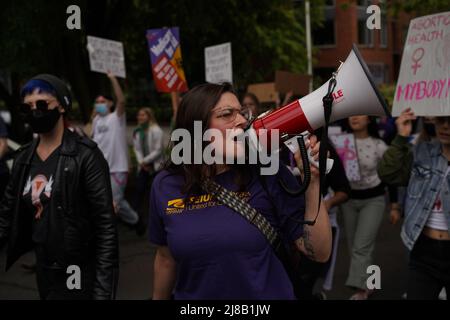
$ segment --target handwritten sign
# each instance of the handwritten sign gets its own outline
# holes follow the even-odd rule
[[[89,54],[90,67],[91,71],[103,73],[107,73],[109,71],[118,77],[126,78],[125,64],[123,46],[121,42],[90,36],[87,36],[87,47]]]
[[[213,83],[217,83],[228,82],[232,83],[232,61],[231,44],[230,42],[222,44],[205,48],[205,77],[207,82]]]
[[[156,87],[159,92],[184,92],[188,90],[187,83],[182,65],[182,60],[179,36],[179,27],[172,27],[174,28],[153,29],[147,30],[146,36],[151,60],[153,77]]]
[[[346,175],[349,181],[359,181],[361,178],[360,173],[360,169],[357,154],[357,152],[354,135],[352,134],[337,134],[335,135],[330,135],[330,140],[332,141],[345,169]]]
[[[396,88],[392,115],[397,116],[406,108],[411,107],[418,116],[437,116],[450,115],[450,11],[421,17],[411,20],[406,41],[401,64],[400,73]]]

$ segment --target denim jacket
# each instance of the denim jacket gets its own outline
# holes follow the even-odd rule
[[[438,141],[428,142],[422,142],[413,147],[408,142],[408,138],[397,136],[392,142],[391,146],[387,150],[378,166],[378,174],[383,182],[401,186],[407,186],[404,210],[405,215],[401,233],[401,237],[406,247],[411,250],[422,231],[432,210],[437,196],[441,191],[441,201],[443,206],[443,210],[447,218],[447,223],[450,227],[450,174],[444,179],[448,166],[448,161],[442,153],[441,145]]]

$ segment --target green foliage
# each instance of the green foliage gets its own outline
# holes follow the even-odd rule
[[[306,72],[306,51],[304,21],[304,2],[285,0],[217,0],[213,1],[195,0],[163,1],[129,0],[54,0],[42,1],[14,0],[2,5],[0,20],[0,69],[8,70],[13,74],[15,90],[34,74],[44,72],[53,73],[62,77],[72,84],[72,91],[78,102],[74,116],[86,121],[90,115],[93,99],[98,92],[111,90],[106,76],[89,71],[89,62],[86,47],[86,35],[92,35],[124,42],[127,78],[122,84],[127,95],[130,117],[134,118],[134,112],[141,106],[153,107],[159,119],[167,121],[171,118],[170,98],[155,91],[145,34],[147,29],[179,26],[184,69],[189,86],[204,82],[204,47],[226,42],[232,42],[234,83],[242,91],[250,83],[273,80],[275,70],[281,69],[297,72]],[[81,7],[82,30],[67,30],[66,25],[66,9],[71,3]],[[321,24],[323,0],[311,1],[311,21],[313,27]],[[0,95],[0,100],[6,99]]]
[[[380,92],[387,101],[388,102],[388,106],[390,113],[392,110],[392,109],[395,93],[396,88],[395,84],[384,84],[380,86],[379,89]]]
[[[421,16],[443,12],[450,11],[450,5],[449,0],[410,0],[406,1],[402,0],[392,0],[387,7],[393,16],[397,16],[401,12],[403,11],[407,13],[412,14],[415,16]]]

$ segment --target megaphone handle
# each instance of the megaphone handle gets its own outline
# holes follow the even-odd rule
[[[294,190],[287,186],[281,178],[279,181],[280,184],[285,191],[292,196],[297,196],[303,194],[309,186],[311,175],[308,155],[305,144],[304,137],[301,135],[296,137],[298,144],[302,160],[303,170],[304,175],[303,180],[300,185],[300,189]]]
[[[328,174],[332,168],[335,160],[328,158],[326,160],[326,169],[325,173]],[[307,152],[309,162],[318,168],[319,168],[319,161],[318,161],[314,159],[310,152]],[[307,135],[302,135],[306,144],[307,141],[309,144],[309,139]]]
[[[294,153],[298,150],[298,147],[295,142],[301,140],[297,140],[301,137],[302,137],[305,144],[309,141],[308,137],[309,133],[310,132],[306,131],[301,134],[289,139],[284,142],[291,152]],[[325,173],[328,174],[332,168],[335,160],[327,158],[326,163],[326,169]],[[307,156],[310,163],[314,164],[318,169],[319,167],[319,162],[313,159],[313,158],[309,152],[307,152]]]

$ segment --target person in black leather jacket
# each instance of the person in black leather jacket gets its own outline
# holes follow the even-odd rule
[[[21,92],[23,103],[21,107],[26,121],[38,135],[37,139],[19,149],[14,161],[11,178],[0,206],[0,245],[8,243],[6,270],[25,252],[34,249],[36,253],[36,273],[40,299],[114,299],[118,275],[118,242],[108,165],[97,145],[86,137],[81,137],[67,129],[65,117],[71,106],[70,93],[64,82],[52,75],[44,74],[35,77],[26,83]]]

